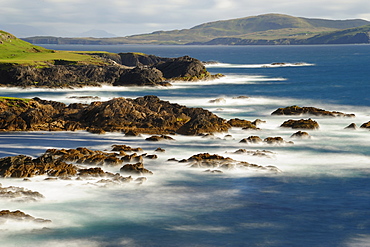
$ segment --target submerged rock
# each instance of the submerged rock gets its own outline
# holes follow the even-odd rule
[[[0,223],[4,223],[8,220],[25,221],[37,223],[49,223],[52,221],[50,220],[43,219],[39,218],[36,218],[23,212],[19,210],[13,211],[6,210],[2,210],[1,212],[0,210]]]
[[[267,171],[280,172],[280,170],[274,166],[262,166],[254,164],[249,163],[244,161],[237,161],[232,159],[228,157],[224,157],[216,154],[200,153],[201,154],[194,155],[187,159],[182,160],[177,162],[182,163],[189,163],[189,166],[195,168],[207,168],[208,173],[214,171],[221,170],[219,171],[226,170],[237,169],[248,170]]]
[[[40,193],[36,191],[33,191],[20,187],[11,186],[7,187],[2,187],[0,183],[0,198],[4,199],[8,199],[14,201],[20,201],[24,202],[31,201],[36,201],[43,198],[45,197]]]
[[[295,138],[306,139],[312,138],[311,137],[307,132],[299,131],[291,135],[291,138]]]

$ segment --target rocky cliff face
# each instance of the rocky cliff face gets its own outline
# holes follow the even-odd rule
[[[31,87],[29,86],[44,87],[71,87],[94,86],[99,86],[104,83],[107,84],[113,84],[125,70],[119,66],[113,66],[75,65],[51,65],[53,66],[42,68],[38,68],[30,66],[12,66],[9,68],[0,68],[0,84],[8,86]]]
[[[28,101],[17,99],[12,100],[6,99],[0,101],[0,130],[5,131],[46,130],[44,131],[79,130],[86,130],[96,133],[103,133],[106,131],[116,131],[158,134],[177,133],[187,135],[195,135],[200,133],[219,132],[226,131],[231,127],[225,120],[202,108],[187,108],[187,107],[161,100],[155,96],[146,96],[135,99],[121,98],[117,98],[104,102],[94,102],[89,105],[76,104],[72,104],[68,106],[59,102],[47,101],[36,98]]]
[[[100,86],[103,84],[118,86],[143,86],[170,85],[168,80],[198,80],[211,79],[219,75],[212,76],[207,71],[203,63],[196,59],[187,56],[178,58],[163,58],[152,55],[139,54],[133,53],[121,53],[119,54],[102,54],[104,60],[110,61],[111,65],[102,66],[92,65],[74,65],[62,60],[54,62],[58,65],[50,65],[46,67],[40,68],[29,66],[23,66],[7,64],[0,65],[0,85],[5,86],[30,87],[49,87],[53,88],[66,87]]]

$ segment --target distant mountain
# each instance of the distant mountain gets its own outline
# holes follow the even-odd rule
[[[45,43],[62,44],[293,44],[298,43],[324,33],[359,27],[370,24],[369,21],[359,19],[345,20],[336,20],[318,19],[302,18],[279,14],[266,14],[263,15],[227,20],[218,21],[206,23],[187,29],[167,31],[158,31],[147,34],[135,35],[126,37],[106,38],[102,39],[96,38],[82,38],[74,39],[35,37],[24,39],[29,42],[37,44]]]
[[[73,36],[76,37],[89,37],[102,38],[106,38],[117,37],[116,35],[109,33],[103,30],[99,30],[93,29]]]

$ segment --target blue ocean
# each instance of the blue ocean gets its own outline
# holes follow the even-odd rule
[[[208,247],[215,246],[343,246],[347,247],[370,246],[370,129],[349,130],[344,128],[353,122],[358,126],[370,120],[370,45],[289,46],[149,46],[133,45],[109,46],[45,45],[46,48],[58,50],[102,50],[110,52],[140,52],[165,57],[177,57],[187,55],[209,63],[206,68],[212,73],[223,73],[224,77],[212,81],[194,82],[174,82],[172,87],[113,87],[66,89],[31,89],[1,88],[1,96],[32,98],[37,97],[69,103],[76,102],[87,103],[97,100],[78,96],[97,96],[101,101],[119,97],[134,98],[147,95],[157,95],[160,99],[192,107],[202,107],[225,119],[238,118],[252,121],[259,118],[264,121],[258,131],[233,128],[227,133],[217,133],[213,138],[173,135],[174,141],[153,143],[144,140],[148,136],[127,137],[120,133],[94,134],[82,131],[72,132],[0,132],[0,157],[22,154],[37,157],[50,148],[69,148],[85,147],[96,150],[109,150],[113,144],[123,144],[142,148],[151,155],[158,146],[167,151],[158,155],[158,159],[146,161],[144,166],[155,173],[145,183],[107,187],[97,186],[95,181],[46,181],[40,177],[33,177],[29,183],[19,179],[0,179],[2,186],[17,186],[40,192],[46,198],[35,202],[0,200],[1,209],[20,210],[35,217],[52,220],[48,225],[13,222],[0,223],[0,246],[91,246],[95,247],[188,246]],[[218,173],[207,173],[201,168],[193,168],[184,163],[167,162],[169,158],[184,159],[199,153],[215,154],[263,166],[276,166],[280,173],[248,169],[233,169]],[[278,108],[292,105],[317,107],[322,109],[356,114],[356,118],[340,118],[309,116],[278,116],[270,114]],[[319,123],[320,129],[308,131],[311,139],[294,139],[290,136],[298,131],[279,127],[287,119],[312,118]],[[273,137],[279,136],[295,143],[276,145],[239,143],[248,136]],[[247,153],[234,153],[241,148],[250,151],[264,150],[270,155],[256,156]],[[119,172],[119,167],[105,167],[112,172]]]

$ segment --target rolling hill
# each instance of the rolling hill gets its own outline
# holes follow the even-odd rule
[[[318,35],[322,35],[329,32],[341,31],[345,29],[357,28],[362,26],[369,25],[369,21],[359,19],[345,20],[338,20],[316,19],[295,17],[287,15],[277,14],[267,14],[263,15],[227,20],[218,21],[206,23],[187,29],[167,31],[157,31],[152,33],[122,37],[100,39],[96,38],[67,38],[45,37],[30,37],[23,40],[36,44],[46,43],[51,44],[212,44],[213,40],[224,41],[232,39],[251,40],[250,44],[256,43],[277,44],[281,44],[285,42],[287,44],[300,43],[304,40],[307,40]],[[263,43],[258,41],[264,40]]]
[[[11,34],[0,30],[0,65],[8,64],[11,65],[30,65],[43,66],[59,64],[105,64],[104,60],[99,57],[93,56],[93,53],[84,52],[62,51],[58,51],[46,49],[42,47],[34,45],[18,38]]]

